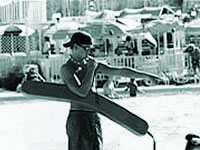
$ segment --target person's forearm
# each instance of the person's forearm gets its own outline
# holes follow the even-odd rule
[[[72,74],[67,71],[67,68],[63,67],[61,69],[61,76],[64,82],[70,90],[72,92],[81,97],[86,97],[91,89],[93,81],[94,71],[90,71],[89,67],[88,70],[87,72],[86,72],[84,81],[78,85],[76,81],[76,80],[73,75],[75,74],[73,72]]]
[[[80,90],[85,91],[86,89],[86,93],[88,93],[92,86],[93,82],[94,74],[94,70],[91,70],[91,68],[88,68],[87,73],[86,71],[85,77],[82,84],[80,88]]]
[[[81,90],[85,92],[86,93],[87,93],[91,90],[94,78],[95,72],[97,65],[97,64],[93,59],[89,59],[87,66],[87,71],[84,78],[83,82],[79,90],[81,91]]]
[[[38,72],[37,74],[39,79],[43,82],[45,82],[45,80]]]

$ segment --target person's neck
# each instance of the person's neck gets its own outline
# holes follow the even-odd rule
[[[87,57],[85,58],[80,59],[82,58],[78,59],[77,59],[72,56],[71,55],[71,59],[73,62],[74,63],[78,65],[85,65],[87,62]]]

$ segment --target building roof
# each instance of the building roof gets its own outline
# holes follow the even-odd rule
[[[199,35],[200,33],[200,18],[199,18],[197,19],[196,19],[190,22],[185,25],[185,30],[187,34]]]
[[[115,11],[109,10],[105,10],[103,11],[95,17],[93,18],[96,19],[114,19],[120,15],[121,11]]]
[[[138,17],[136,16],[143,18],[158,18],[165,14],[169,15],[170,14],[174,15],[175,13],[174,11],[167,6],[162,6],[164,7],[146,7],[138,9],[125,9],[121,12],[119,16],[120,18],[124,18],[128,17],[129,18],[134,17]]]
[[[127,32],[115,23],[111,21],[99,21],[97,22],[91,22],[87,23],[87,26],[83,28],[81,28],[81,30],[89,32],[94,38],[99,38],[103,36],[111,36],[115,35],[115,36],[124,34],[128,34]]]
[[[182,25],[178,22],[175,20],[163,20],[157,19],[159,20],[155,20],[150,22],[146,25],[145,26],[146,30],[147,29],[152,33],[163,32],[167,32],[171,30],[172,32],[172,29],[181,28],[182,28]]]

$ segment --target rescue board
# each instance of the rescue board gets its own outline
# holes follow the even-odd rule
[[[89,93],[86,97],[83,98],[78,96],[74,94],[68,89],[66,85],[62,84],[44,82],[30,81],[26,81],[22,86],[22,91],[24,95],[28,95],[30,97],[36,97],[47,100],[66,102],[70,103],[72,101],[79,104],[84,105],[101,114],[105,116],[138,136],[145,135],[148,131],[148,123],[144,120],[126,109],[110,100],[110,99],[98,93],[91,91]]]

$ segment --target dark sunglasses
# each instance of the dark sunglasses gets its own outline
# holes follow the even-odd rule
[[[83,45],[79,44],[77,45],[81,47],[86,51],[88,51],[92,48],[91,45]]]

